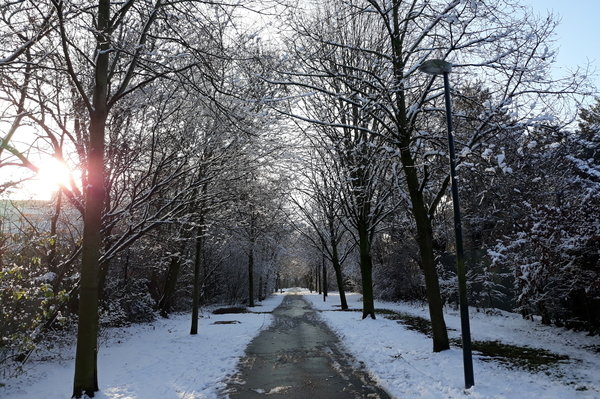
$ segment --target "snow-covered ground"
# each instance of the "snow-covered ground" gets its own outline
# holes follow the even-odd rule
[[[499,340],[506,343],[547,349],[557,354],[568,355],[571,360],[557,369],[536,373],[506,367],[498,363],[482,361],[477,355],[474,360],[475,387],[465,391],[460,348],[433,354],[430,337],[406,329],[395,321],[382,318],[361,320],[361,312],[339,312],[339,296],[332,292],[325,303],[320,295],[301,292],[311,302],[358,360],[362,361],[385,389],[397,398],[561,398],[600,398],[600,354],[585,347],[600,347],[600,337],[592,337],[523,320],[519,316],[505,313],[496,317],[471,311],[471,329],[474,340]],[[95,397],[102,399],[216,399],[227,378],[235,373],[238,361],[251,339],[270,324],[272,316],[266,313],[215,315],[205,312],[199,322],[199,335],[189,336],[190,315],[161,319],[149,325],[136,325],[129,328],[105,331],[99,356],[99,382],[101,390]],[[7,385],[0,389],[0,398],[23,399],[65,399],[70,397],[73,374],[73,347],[56,359],[37,362],[30,367],[26,375],[3,382]],[[376,302],[376,307],[428,317],[425,308],[402,304]],[[450,310],[445,314],[451,337],[459,337],[460,322],[458,313]],[[283,295],[276,295],[254,308],[255,312],[269,312],[281,302]],[[360,294],[350,294],[347,299],[352,309],[361,309]],[[239,321],[235,324],[213,324],[219,321]]]
[[[98,375],[100,390],[94,397],[101,399],[190,399],[217,398],[218,390],[225,386],[224,380],[236,370],[238,361],[251,339],[272,322],[272,315],[263,313],[214,315],[204,311],[199,320],[198,335],[190,335],[191,315],[179,315],[166,319],[160,318],[150,324],[134,325],[128,328],[117,328],[104,331],[98,357]],[[74,371],[74,345],[61,355],[61,360],[39,362],[29,369],[26,374],[15,380],[3,381],[7,386],[0,389],[0,398],[15,399],[67,399],[71,397]],[[255,312],[270,312],[281,303],[284,295],[277,295],[264,301],[255,308]],[[220,321],[239,321],[235,324],[213,324]]]
[[[462,349],[456,348],[440,353],[432,353],[432,340],[420,333],[406,329],[395,321],[379,317],[375,320],[361,320],[362,312],[335,312],[327,310],[339,309],[339,294],[332,293],[325,303],[319,295],[306,295],[317,309],[324,310],[321,314],[330,326],[341,338],[352,354],[366,365],[384,389],[397,398],[429,398],[433,399],[466,398],[495,398],[499,399],[550,398],[562,399],[575,398],[600,398],[600,353],[594,352],[590,347],[600,348],[600,337],[590,337],[582,332],[578,333],[525,320],[518,315],[508,313],[492,316],[472,311],[470,315],[472,339],[480,341],[499,341],[509,344],[545,349],[559,355],[568,355],[571,361],[556,368],[534,373],[518,369],[511,369],[496,362],[484,361],[475,354],[474,359],[475,386],[468,390],[464,389]],[[376,309],[388,309],[428,318],[428,311],[425,307],[375,301]],[[446,310],[445,319],[451,338],[460,338],[460,319],[458,311]],[[361,295],[351,293],[347,298],[350,309],[362,309]]]

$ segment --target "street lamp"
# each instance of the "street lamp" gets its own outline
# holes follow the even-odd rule
[[[458,186],[456,178],[456,159],[454,145],[454,134],[452,120],[449,83],[448,76],[452,68],[452,64],[443,60],[434,59],[424,62],[418,69],[422,72],[433,75],[443,75],[444,81],[446,113],[448,132],[448,141],[450,157],[450,169],[455,228],[457,270],[459,289],[459,295],[463,352],[463,357],[465,384],[466,389],[471,388],[474,384],[472,356],[472,350],[468,309],[466,275],[466,270],[463,247],[461,219],[458,192]]]

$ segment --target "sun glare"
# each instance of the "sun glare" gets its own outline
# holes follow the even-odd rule
[[[49,200],[59,189],[59,185],[64,185],[68,187],[70,184],[71,172],[67,165],[53,158],[45,160],[40,166],[40,170],[37,176],[26,184],[27,188],[34,195],[32,196],[38,199]]]

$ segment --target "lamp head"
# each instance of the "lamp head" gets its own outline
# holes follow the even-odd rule
[[[452,64],[443,60],[433,59],[434,60],[429,60],[422,63],[418,68],[422,72],[433,75],[437,75],[445,73],[450,73],[452,68]]]

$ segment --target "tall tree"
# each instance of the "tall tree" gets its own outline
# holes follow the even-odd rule
[[[256,284],[255,274],[257,270],[257,260],[259,251],[279,229],[283,223],[283,206],[282,201],[286,198],[281,193],[280,182],[272,181],[265,176],[260,174],[258,169],[249,173],[237,189],[238,196],[235,210],[231,210],[234,222],[233,233],[239,240],[246,257],[247,285],[247,302],[250,307],[255,307],[255,295],[259,288]]]
[[[414,220],[433,328],[433,350],[438,351],[450,348],[443,316],[435,260],[432,221],[449,185],[449,175],[437,166],[446,153],[441,103],[443,88],[440,81],[419,74],[417,68],[428,58],[444,59],[453,63],[457,72],[451,75],[455,84],[473,80],[470,71],[476,69],[490,90],[492,100],[484,104],[486,111],[477,117],[477,127],[463,135],[457,146],[463,163],[471,154],[483,154],[482,144],[501,129],[536,123],[550,114],[557,98],[551,96],[559,92],[563,98],[580,94],[585,80],[584,74],[559,82],[550,80],[546,72],[555,54],[549,47],[551,34],[556,23],[551,15],[546,18],[537,18],[526,8],[511,0],[503,0],[494,3],[454,1],[395,0],[391,1],[366,0],[359,2],[333,1],[311,5],[305,13],[293,12],[294,34],[284,37],[300,62],[284,71],[288,84],[305,88],[304,93],[325,97],[318,104],[333,107],[341,102],[365,116],[360,122],[372,117],[373,125],[364,125],[351,118],[332,122],[343,129],[350,126],[374,137],[384,136],[398,160],[402,174],[398,187],[410,202],[410,210]],[[544,103],[535,116],[519,112],[519,103]],[[513,114],[510,123],[499,122],[498,115]],[[308,118],[322,124],[326,118]],[[364,64],[352,63],[356,59],[365,60]],[[355,54],[351,59],[343,54]]]
[[[376,95],[376,89],[368,81],[369,77],[383,72],[382,66],[375,57],[359,52],[362,47],[372,47],[381,50],[382,36],[373,30],[365,18],[345,19],[342,12],[338,13],[335,5],[329,4],[313,14],[314,20],[300,18],[292,23],[297,35],[288,41],[288,46],[295,55],[298,65],[285,66],[284,79],[293,79],[290,83],[316,91],[296,104],[291,115],[314,125],[314,132],[321,138],[314,143],[326,148],[334,162],[337,178],[342,184],[341,204],[360,255],[363,298],[363,317],[375,318],[371,247],[377,226],[386,214],[389,195],[390,158],[383,144],[380,116],[375,110],[368,111],[360,106],[360,99]],[[330,43],[340,43],[338,50]],[[314,29],[320,25],[324,29]],[[297,74],[289,71],[298,70]]]
[[[322,252],[323,256],[331,263],[334,269],[339,292],[342,310],[347,310],[348,306],[345,293],[342,265],[353,250],[355,246],[349,243],[347,227],[342,223],[343,213],[342,205],[343,197],[343,184],[340,180],[340,176],[336,174],[336,168],[326,147],[313,144],[307,148],[306,161],[309,166],[304,165],[299,180],[307,182],[306,187],[298,188],[299,199],[292,195],[292,200],[301,213],[297,228],[316,249]],[[304,225],[305,220],[312,227],[307,230]]]
[[[79,326],[73,396],[80,397],[85,394],[91,397],[98,388],[96,363],[98,324],[98,275],[102,245],[103,214],[106,205],[107,193],[105,189],[106,172],[105,153],[106,134],[111,115],[125,97],[154,81],[188,69],[196,65],[203,69],[206,60],[221,49],[212,47],[211,32],[221,21],[212,19],[207,10],[221,7],[217,4],[208,5],[200,2],[182,2],[175,4],[159,1],[155,3],[139,2],[112,3],[107,0],[90,1],[84,9],[78,4],[56,0],[51,0],[57,14],[59,39],[64,68],[86,113],[85,119],[87,130],[83,135],[86,154],[84,193],[85,199]]]

